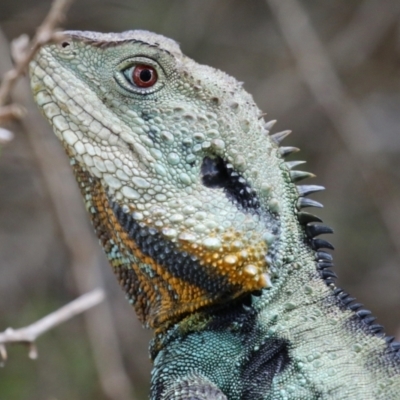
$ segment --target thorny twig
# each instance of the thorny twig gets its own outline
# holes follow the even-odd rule
[[[39,48],[50,41],[57,40],[57,34],[56,30],[58,25],[62,22],[65,17],[65,13],[73,0],[55,0],[52,4],[50,11],[38,29],[32,40],[24,46],[14,46],[14,60],[16,63],[14,67],[4,75],[0,88],[0,123],[13,119],[20,118],[23,114],[22,108],[16,104],[11,104],[4,111],[4,107],[10,92],[19,78],[25,73],[29,63],[32,60]]]
[[[57,310],[26,327],[15,330],[11,328],[6,329],[5,331],[0,333],[0,363],[8,358],[7,357],[6,344],[10,344],[21,343],[30,345],[29,356],[32,360],[37,358],[37,351],[35,342],[38,337],[49,330],[79,314],[84,312],[102,302],[105,297],[104,291],[101,289],[96,289],[83,295]]]

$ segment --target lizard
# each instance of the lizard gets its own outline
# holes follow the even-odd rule
[[[318,236],[333,232],[318,217],[303,209],[323,206],[307,195],[323,190],[322,186],[298,183],[313,174],[295,169],[302,162],[285,160],[298,148],[280,145],[290,131],[271,133],[275,121],[268,121],[239,81],[221,71],[198,63],[183,54],[176,41],[141,29],[120,33],[101,33],[85,31],[65,31],[60,41],[43,46],[30,64],[31,85],[35,100],[65,148],[95,230],[117,278],[143,324],[155,331],[149,351],[153,364],[150,396],[152,400],[212,399],[216,400],[293,399],[400,399],[400,344],[387,335],[368,310],[335,284],[330,243]]]

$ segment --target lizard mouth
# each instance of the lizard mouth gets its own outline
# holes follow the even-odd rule
[[[202,183],[209,188],[222,188],[229,200],[233,202],[237,206],[247,211],[260,209],[260,203],[255,192],[241,175],[236,171],[235,171],[233,166],[220,157],[210,158],[212,157],[204,157],[201,167],[201,173]]]

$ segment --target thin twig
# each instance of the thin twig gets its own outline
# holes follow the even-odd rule
[[[57,310],[26,327],[15,330],[11,328],[6,329],[5,331],[0,333],[0,355],[4,361],[7,357],[7,353],[5,348],[5,344],[18,343],[22,343],[31,345],[30,358],[37,358],[37,354],[34,343],[39,336],[77,315],[84,312],[102,302],[105,297],[104,291],[99,288],[83,295]]]
[[[37,30],[36,34],[28,45],[24,46],[24,48],[13,49],[19,52],[13,57],[16,63],[15,66],[4,75],[0,88],[0,107],[4,106],[11,91],[17,81],[26,71],[29,63],[33,58],[40,47],[49,42],[57,39],[56,30],[59,24],[64,20],[66,12],[73,0],[55,0],[52,4],[50,11],[42,23]],[[0,122],[20,117],[20,112],[14,113],[5,113],[0,110]],[[16,105],[10,105],[14,110],[20,107]]]
[[[14,119],[18,119],[22,118],[25,114],[25,110],[21,107],[15,104],[11,104],[6,106],[0,107],[0,121],[2,121]]]
[[[27,117],[22,121],[23,125],[29,127],[28,136],[42,173],[62,235],[71,254],[73,274],[80,293],[84,293],[92,287],[87,268],[97,263],[98,259],[95,255],[98,249],[93,238],[85,223],[87,217],[72,218],[70,214],[81,214],[81,199],[76,196],[74,191],[69,189],[73,184],[60,187],[60,176],[64,171],[60,164],[60,160],[63,156],[60,148],[50,145],[47,135],[48,128],[40,127],[41,122],[31,114],[34,108],[26,85],[13,96],[10,93],[16,82],[25,72],[29,63],[41,46],[49,42],[59,42],[56,27],[64,18],[67,8],[73,0],[54,0],[50,11],[30,43],[23,37],[12,44],[12,55],[16,65],[4,77],[0,90],[0,110],[10,96],[16,99],[18,105],[11,104],[14,109],[24,110],[18,103],[24,104],[27,111]],[[97,312],[100,318],[85,315],[86,328],[93,350],[93,354],[103,390],[109,399],[132,400],[132,386],[125,370],[108,302],[104,302]],[[7,118],[0,118],[0,123],[11,119],[9,112]],[[0,346],[0,355],[5,352],[5,348]],[[102,341],[103,337],[107,337],[107,346]],[[90,271],[97,270],[95,265]],[[35,355],[35,348],[31,354]]]
[[[75,283],[80,293],[85,293],[95,287],[103,285],[99,264],[100,249],[87,222],[87,215],[82,205],[82,198],[76,190],[76,183],[72,175],[64,152],[57,139],[51,133],[48,125],[36,112],[37,108],[34,103],[26,80],[22,79],[26,84],[17,87],[11,96],[16,103],[20,104],[27,110],[27,114],[21,123],[25,129],[51,203],[51,209],[57,222],[62,237],[70,255],[71,269]],[[88,336],[101,386],[106,397],[111,400],[133,400],[133,388],[128,374],[125,369],[111,308],[109,301],[105,301],[92,313],[83,314]],[[8,54],[0,54],[2,58],[7,58]],[[3,36],[0,30],[0,43]],[[94,286],[93,280],[97,280]]]

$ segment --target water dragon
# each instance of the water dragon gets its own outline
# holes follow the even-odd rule
[[[321,205],[307,196],[324,188],[322,186],[295,184],[313,174],[295,169],[301,162],[284,160],[298,148],[279,145],[290,131],[271,133],[274,121],[266,122],[260,109],[238,81],[219,70],[199,64],[184,55],[175,41],[153,33],[138,30],[120,33],[64,32],[62,41],[44,46],[30,64],[31,86],[37,103],[66,150],[94,227],[117,278],[141,321],[156,332],[149,348],[154,366],[151,379],[151,400],[212,399],[248,400],[267,399],[400,399],[400,344],[386,334],[368,310],[335,285],[330,243],[318,236],[332,232],[319,218],[303,209]]]

